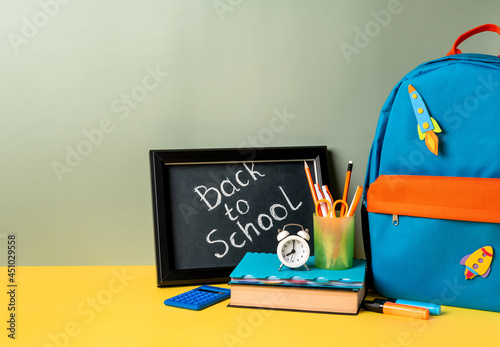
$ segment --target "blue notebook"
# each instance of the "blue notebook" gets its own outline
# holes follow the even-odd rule
[[[270,253],[258,253],[248,252],[243,258],[230,275],[231,279],[230,283],[237,284],[250,284],[309,287],[356,289],[362,288],[364,284],[366,268],[366,261],[362,259],[354,259],[352,268],[345,270],[326,270],[315,267],[315,263],[314,256],[310,257],[306,263],[309,271],[304,268],[294,269],[283,267],[279,270],[281,263],[276,254]]]

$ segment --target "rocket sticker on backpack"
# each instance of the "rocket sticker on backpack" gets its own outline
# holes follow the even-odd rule
[[[410,84],[408,86],[408,90],[410,98],[416,118],[418,123],[417,127],[418,133],[420,140],[425,140],[426,147],[434,154],[438,156],[439,140],[436,134],[442,131],[439,125],[435,119],[431,117],[429,113],[425,103],[423,99],[415,87]]]
[[[484,278],[488,276],[491,270],[491,264],[493,257],[493,248],[490,246],[484,246],[474,252],[474,253],[467,255],[461,259],[460,264],[466,266],[465,275],[465,279],[471,279],[478,275]]]

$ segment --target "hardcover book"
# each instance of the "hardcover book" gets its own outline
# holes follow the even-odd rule
[[[268,253],[247,253],[231,274],[231,297],[229,306],[277,309],[332,313],[356,314],[365,295],[365,283],[366,261],[361,259],[355,259],[351,269],[343,270],[325,270],[314,267],[314,257],[309,258],[307,264],[309,270],[283,268],[279,270],[281,264],[276,254]]]

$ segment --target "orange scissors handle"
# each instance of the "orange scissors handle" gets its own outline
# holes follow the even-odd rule
[[[315,207],[316,214],[317,216],[328,217],[330,216],[332,210],[332,206],[330,201],[326,199],[321,199],[316,202]],[[327,212],[328,210],[327,216],[322,216],[322,213],[320,212],[322,203],[326,203],[327,207]]]
[[[337,216],[335,210],[336,205],[340,203],[340,204],[346,208],[342,209],[341,208],[341,212],[339,212],[339,214],[338,218],[342,218],[347,216],[347,212],[349,208],[349,207],[346,201],[341,199],[334,201],[334,203],[332,207],[331,205],[331,209],[333,212],[333,217],[337,218]],[[342,210],[344,211],[342,214]]]

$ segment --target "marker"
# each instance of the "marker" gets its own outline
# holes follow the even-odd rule
[[[349,161],[347,169],[345,182],[342,200],[347,201],[347,197],[350,183],[350,179],[353,165],[353,161]],[[344,215],[345,211],[345,208],[343,204],[341,207],[341,211],[340,216]]]
[[[362,195],[363,189],[361,186],[358,186],[357,188],[351,204],[348,211],[347,216],[348,217],[349,217],[353,216],[358,204],[360,200]]]
[[[399,304],[413,306],[425,308],[429,310],[429,314],[432,315],[440,315],[441,313],[441,305],[430,303],[406,300],[398,299],[380,299],[378,298],[373,300],[378,303],[393,302]]]
[[[362,304],[362,308],[369,311],[392,315],[413,318],[419,318],[425,320],[429,318],[429,310],[425,308],[405,305],[389,302],[381,303],[373,301],[364,301]]]
[[[318,200],[318,198],[316,194],[314,185],[310,171],[306,161],[304,161],[305,169],[306,176],[307,178],[314,204],[316,204]]]
[[[323,185],[322,188],[323,195],[325,199],[326,199],[333,205],[334,202],[331,194],[328,187],[329,186]]]

